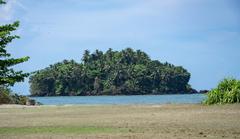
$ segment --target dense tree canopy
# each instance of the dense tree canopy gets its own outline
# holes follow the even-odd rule
[[[110,49],[104,53],[98,50],[91,54],[87,49],[84,53],[81,63],[78,63],[73,60],[64,60],[63,62],[57,63],[46,68],[35,72],[30,78],[30,91],[32,96],[54,96],[77,95],[129,95],[152,94],[181,93],[185,93],[193,91],[188,83],[190,78],[190,73],[182,67],[173,65],[168,63],[162,63],[156,60],[151,60],[147,54],[139,50],[135,51],[130,48],[128,48],[119,52]]]

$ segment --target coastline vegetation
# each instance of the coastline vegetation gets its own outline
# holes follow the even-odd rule
[[[217,88],[212,89],[212,90],[207,93],[207,99],[203,102],[206,104],[218,104],[235,103],[240,103],[240,80],[239,80],[232,78],[225,78],[218,84]]]

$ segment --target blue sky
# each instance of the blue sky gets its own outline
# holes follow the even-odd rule
[[[120,50],[129,47],[136,49],[140,49],[148,53],[152,59],[156,59],[162,62],[168,61],[173,64],[182,66],[188,70],[191,74],[190,84],[197,89],[210,89],[216,86],[219,81],[225,77],[233,77],[240,78],[240,0],[40,0],[8,0],[8,4],[0,7],[0,24],[11,23],[16,20],[20,21],[21,25],[16,33],[21,36],[21,39],[15,41],[9,46],[9,50],[14,57],[30,56],[32,58],[27,62],[19,65],[14,68],[30,72],[44,68],[51,64],[67,59],[73,59],[80,62],[84,50],[88,49],[93,52],[96,49],[105,51],[109,48],[116,50]],[[24,83],[19,83],[14,86],[13,90],[22,94],[29,94],[29,87],[27,79]]]

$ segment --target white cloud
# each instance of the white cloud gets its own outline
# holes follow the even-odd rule
[[[167,21],[162,21],[174,17],[174,15],[179,8],[182,7],[182,3],[175,0],[163,1],[153,0],[148,1],[136,1],[130,3],[126,1],[124,2],[123,7],[114,9],[111,8],[107,10],[105,9],[93,10],[95,11],[90,10],[82,11],[78,9],[72,10],[62,10],[56,9],[49,14],[49,10],[44,11],[35,9],[36,13],[29,13],[25,16],[31,19],[31,24],[35,31],[33,32],[38,32],[39,36],[50,37],[53,39],[57,39],[61,38],[65,39],[86,40],[107,40],[111,39],[114,40],[134,38],[139,40],[146,39],[147,36],[152,34],[151,31],[154,27],[159,26],[158,24],[160,21],[165,22]],[[154,26],[153,27],[149,27],[148,23]],[[33,17],[38,17],[37,19]],[[82,2],[78,2],[78,4]]]

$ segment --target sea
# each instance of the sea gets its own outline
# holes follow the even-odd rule
[[[30,97],[41,103],[44,105],[69,105],[73,104],[86,105],[123,105],[140,104],[138,105],[145,104],[196,104],[200,103],[206,98],[206,94],[176,94],[172,95],[142,95],[122,96],[67,96],[37,97]]]

